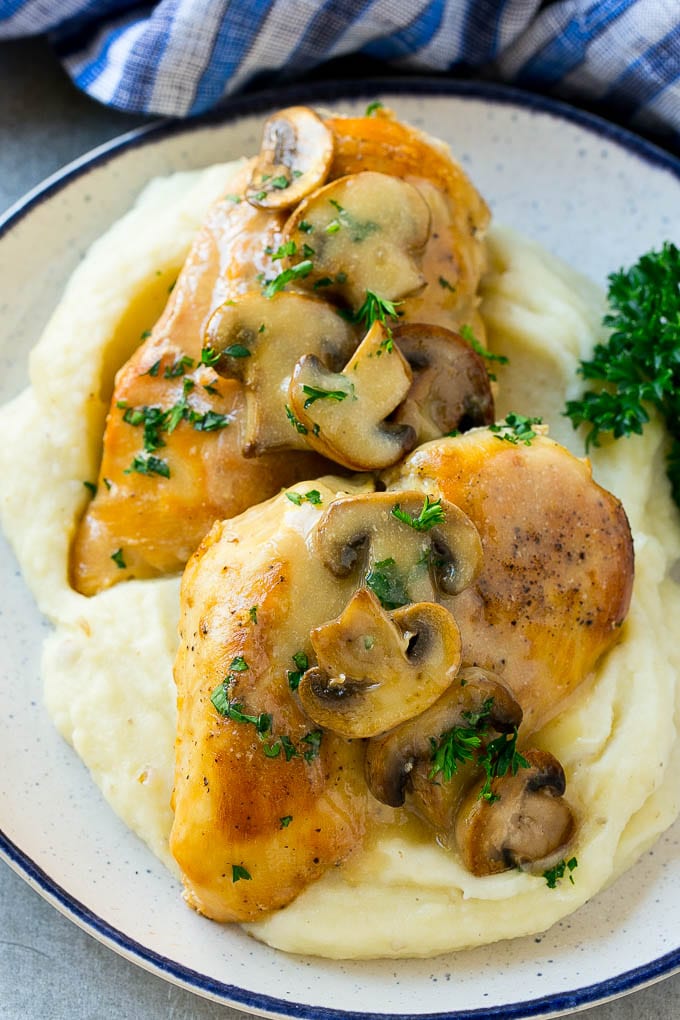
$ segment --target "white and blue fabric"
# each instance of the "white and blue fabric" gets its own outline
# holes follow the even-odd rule
[[[64,65],[76,84],[99,101],[126,111],[185,116],[201,113],[241,89],[293,80],[332,58],[354,54],[369,67],[377,61],[398,71],[449,72],[505,82],[571,100],[593,104],[637,130],[667,131],[671,145],[680,146],[680,0],[337,0],[162,0],[152,4],[129,0],[0,0],[0,39],[48,32]]]

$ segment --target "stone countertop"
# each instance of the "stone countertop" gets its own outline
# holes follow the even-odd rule
[[[186,1017],[195,1020],[237,1020],[246,1014],[198,997],[140,969],[94,940],[57,912],[13,872],[0,863],[0,1015],[6,1020],[79,1020],[114,1017],[118,1020],[150,1020]],[[0,43],[0,214],[28,190],[68,162],[101,143],[147,122],[149,118],[122,114],[99,105],[74,89],[43,39]],[[585,1020],[674,1020],[680,1016],[680,974],[625,997],[587,1009],[577,1015]]]

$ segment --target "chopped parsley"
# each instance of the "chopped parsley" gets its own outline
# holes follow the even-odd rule
[[[594,384],[594,388],[586,391],[581,399],[567,402],[565,412],[575,428],[582,424],[589,426],[585,447],[597,446],[601,435],[611,433],[615,439],[641,433],[649,420],[651,408],[655,408],[664,420],[671,439],[667,468],[674,500],[680,507],[680,251],[673,243],[665,242],[660,251],[647,252],[629,269],[622,269],[609,276],[608,300],[610,311],[603,317],[603,324],[612,331],[607,342],[596,346],[591,360],[581,362],[579,370],[584,379]]]
[[[281,291],[291,282],[306,278],[311,272],[313,268],[312,262],[307,259],[283,271],[273,279],[266,282],[263,288],[264,297],[271,298],[277,293]]]
[[[267,254],[271,254],[272,261],[278,260],[295,255],[297,252],[297,244],[291,240],[279,246],[276,252],[272,252],[272,249],[267,249]]]
[[[249,611],[248,611],[251,622],[256,625],[258,621],[257,616],[258,608],[255,604],[255,606],[250,607]]]
[[[439,285],[444,289],[448,290],[455,293],[456,289],[454,285],[448,280],[444,277],[440,275],[438,278]]]
[[[568,861],[562,860],[552,868],[542,872],[549,889],[555,889],[558,883],[564,876],[567,871],[570,883],[574,884],[573,872],[578,865],[577,857],[571,857]]]
[[[249,666],[243,656],[237,656],[230,662],[229,670],[233,672],[244,672],[249,670]]]
[[[279,820],[281,829],[285,829],[289,826],[293,819],[293,815],[282,816]]]
[[[184,354],[171,365],[166,366],[164,373],[164,378],[169,379],[183,376],[186,372],[195,366],[194,359]]]
[[[158,376],[161,363],[161,359],[159,359],[151,366],[146,374],[152,377],[156,377]]]
[[[97,487],[95,483],[88,481],[83,481],[83,485],[86,487],[93,497],[97,494]]]
[[[305,220],[301,220],[298,225],[298,229],[302,232],[307,234],[313,232],[314,227],[311,223]]]
[[[416,517],[401,509],[398,503],[392,508],[391,513],[394,517],[415,530],[423,532],[428,531],[437,525],[444,523],[445,519],[444,511],[441,505],[441,498],[431,502],[429,495],[425,495],[424,504],[418,516]]]
[[[147,329],[145,329],[140,335],[140,340],[144,340],[148,339],[151,335],[151,330]]]
[[[287,404],[285,408],[287,419],[300,435],[308,435],[308,428],[296,417],[290,407]]]
[[[288,683],[291,690],[295,691],[298,687],[303,674],[309,667],[308,656],[302,651],[298,651],[292,655],[292,658],[297,670],[287,672]]]
[[[428,776],[432,781],[440,774],[444,781],[449,781],[458,770],[459,765],[472,762],[484,770],[485,780],[478,797],[492,803],[499,798],[491,789],[492,780],[510,773],[515,776],[520,768],[529,768],[529,763],[516,748],[518,733],[516,726],[511,733],[504,733],[484,745],[483,739],[489,728],[489,719],[493,704],[493,696],[484,701],[479,710],[463,712],[467,725],[456,726],[440,735],[439,739],[431,738],[431,768]]]
[[[458,766],[473,760],[481,747],[483,734],[487,726],[487,720],[493,706],[493,698],[491,697],[484,702],[479,711],[463,713],[468,725],[453,727],[441,734],[438,739],[430,738],[432,766],[427,778],[434,779],[440,774],[447,783],[458,770]]]
[[[377,597],[384,609],[393,610],[410,603],[411,600],[400,576],[394,559],[390,557],[384,560],[376,562],[367,573],[365,581],[367,586]]]
[[[530,446],[537,433],[533,430],[533,426],[542,424],[542,419],[538,417],[528,417],[510,412],[502,422],[489,425],[489,431],[495,434],[496,438],[502,441],[506,441],[514,445],[522,444]]]
[[[291,502],[298,506],[302,505],[303,502],[308,502],[314,505],[321,505],[322,501],[321,495],[319,491],[314,489],[309,491],[303,495],[303,494],[296,492],[286,492],[286,498]]]
[[[202,348],[201,355],[201,364],[210,367],[214,366],[221,356],[219,352],[210,347]]]
[[[241,880],[252,880],[252,877],[246,868],[241,865],[236,864],[232,864],[232,882],[235,883]]]
[[[460,335],[471,348],[486,361],[493,362],[504,365],[509,363],[508,357],[490,351],[483,347],[470,326],[466,324],[460,328]]]
[[[377,100],[370,103],[367,107],[365,113],[365,117],[370,117],[376,113],[379,110],[383,108],[383,103]]]
[[[396,306],[401,302],[393,302],[380,297],[372,291],[367,289],[364,302],[356,312],[352,313],[341,309],[339,314],[352,323],[361,324],[367,330],[377,321],[385,325],[388,318],[396,321],[400,315]]]
[[[306,410],[309,407],[316,401],[322,399],[329,399],[338,402],[345,400],[351,393],[343,390],[327,390],[310,386],[303,384],[303,392],[307,398],[303,405]]]
[[[492,780],[497,777],[502,777],[509,773],[516,775],[519,769],[529,767],[529,762],[517,751],[516,746],[518,734],[516,726],[511,734],[503,734],[488,743],[484,751],[478,758],[478,762],[482,767],[486,774],[485,782],[480,792],[480,798],[492,802],[499,798],[492,792],[491,785]]]
[[[141,454],[134,458],[129,468],[124,470],[124,474],[137,473],[148,475],[158,475],[167,478],[171,477],[168,462],[153,455]]]
[[[115,563],[119,569],[125,569],[126,565],[123,554],[122,548],[118,548],[111,556],[111,558]]]
[[[224,349],[223,354],[230,357],[237,358],[246,358],[251,356],[250,350],[245,346],[241,344],[232,344]]]
[[[338,202],[333,199],[329,199],[330,204],[336,209],[338,215],[326,228],[326,233],[332,234],[336,233],[342,227],[347,228],[350,232],[350,239],[352,243],[360,243],[367,237],[381,229],[377,223],[371,220],[358,220],[346,209]]]

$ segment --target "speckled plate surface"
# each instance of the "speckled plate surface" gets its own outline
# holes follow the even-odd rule
[[[680,969],[680,829],[677,825],[621,880],[547,934],[426,961],[341,963],[287,956],[256,943],[236,928],[216,926],[185,908],[174,880],[108,808],[80,762],[53,729],[42,705],[38,667],[40,644],[46,630],[7,547],[1,545],[0,638],[0,852],[15,869],[67,916],[129,959],[200,994],[264,1016],[324,1018],[347,1017],[549,1017],[618,995]],[[190,124],[163,124],[136,132],[89,154],[25,198],[0,225],[0,399],[8,399],[26,383],[26,355],[58,300],[64,283],[91,242],[127,208],[148,178],[256,151],[263,116],[272,106],[304,101],[356,112],[377,95],[405,119],[447,140],[489,202],[497,219],[518,228],[604,285],[607,273],[670,237],[680,218],[680,167],[676,161],[628,134],[569,108],[500,88],[412,81],[300,88],[236,101],[218,116]]]

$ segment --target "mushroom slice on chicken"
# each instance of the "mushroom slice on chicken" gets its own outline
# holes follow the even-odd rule
[[[333,155],[333,134],[316,113],[307,107],[295,106],[276,112],[265,122],[260,152],[253,167],[246,193],[247,201],[256,207],[270,209],[285,209],[293,207],[311,192],[323,184],[328,174]]]
[[[494,874],[514,867],[547,866],[563,853],[575,832],[575,821],[570,807],[564,798],[566,783],[564,772],[559,762],[546,751],[531,749],[522,752],[528,766],[493,779],[490,796],[484,798],[480,782],[473,784],[460,804],[455,826],[456,842],[468,870],[479,876]]]
[[[533,733],[559,711],[568,696],[586,679],[602,655],[617,642],[630,601],[633,577],[633,547],[629,524],[620,501],[593,481],[589,461],[576,458],[560,445],[541,434],[522,442],[510,430],[497,425],[497,431],[482,429],[424,445],[386,476],[392,489],[436,491],[459,508],[477,527],[483,550],[483,565],[472,583],[445,603],[462,631],[463,660],[500,675],[524,709],[523,736]]]
[[[411,373],[407,363],[398,351],[394,349],[384,327],[377,321],[371,328],[342,371],[333,373],[314,355],[304,356],[296,365],[289,385],[288,398],[296,421],[302,423],[306,444],[333,461],[353,470],[376,470],[395,463],[416,444],[415,432],[409,425],[393,423],[385,420],[410,389]]]
[[[273,449],[308,449],[303,431],[299,429],[288,404],[288,387],[292,370],[300,358],[313,355],[323,373],[343,368],[356,346],[354,330],[331,305],[317,298],[296,293],[279,293],[268,299],[259,292],[250,291],[235,301],[227,302],[212,315],[206,331],[203,348],[212,356],[220,354],[213,367],[220,376],[239,380],[245,385],[246,417],[242,440],[242,453],[249,458]]]
[[[414,376],[409,392],[392,417],[394,423],[410,425],[416,433],[418,445],[454,431],[464,432],[472,428],[491,424],[494,420],[494,403],[488,373],[482,357],[473,350],[462,337],[445,328],[422,323],[409,323],[392,328],[393,341],[408,363]]]
[[[368,743],[365,767],[367,783],[371,792],[379,801],[394,807],[402,806],[408,793],[417,810],[441,833],[447,833],[451,828],[456,806],[461,794],[461,782],[469,780],[469,763],[473,758],[473,749],[480,747],[490,732],[510,733],[520,725],[522,710],[505,686],[496,678],[474,667],[461,670],[442,696],[426,710]],[[467,744],[459,741],[458,755],[451,753],[444,770],[437,769],[435,762],[437,749],[456,732],[464,731]]]
[[[312,286],[341,297],[354,309],[361,307],[368,291],[392,302],[422,289],[427,281],[416,261],[423,252],[430,233],[430,210],[416,187],[398,177],[367,170],[332,182],[311,195],[300,204],[284,228],[284,245],[292,248],[286,264],[291,267],[300,263],[307,253],[311,262],[310,271],[305,275],[304,286]]]
[[[337,499],[326,509],[313,534],[314,546],[324,566],[337,578],[345,578],[362,572],[367,586],[378,596],[384,608],[396,609],[410,602],[432,602],[462,591],[472,583],[482,567],[482,549],[476,527],[459,508],[445,500],[432,502],[417,491],[371,493]]]
[[[460,639],[454,620],[446,610],[434,603],[417,603],[387,614],[376,596],[368,589],[360,588],[338,618],[311,631],[311,642],[319,664],[306,671],[299,683],[298,694],[303,707],[314,723],[344,736],[355,738],[373,737],[422,712],[452,683],[460,664]]]

